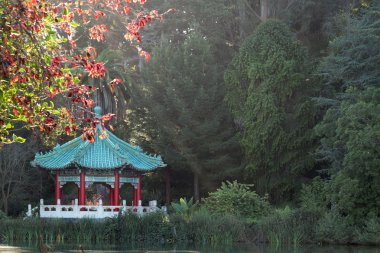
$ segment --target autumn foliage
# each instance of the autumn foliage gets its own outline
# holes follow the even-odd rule
[[[161,20],[164,14],[160,14],[156,11],[146,11],[143,7],[145,0],[101,0],[92,0],[81,2],[55,4],[46,0],[3,0],[0,9],[0,120],[0,143],[22,142],[24,140],[11,133],[17,127],[28,128],[34,131],[51,132],[60,128],[69,135],[85,122],[90,126],[83,128],[86,138],[91,141],[96,131],[90,109],[93,105],[91,94],[94,88],[82,82],[84,75],[93,78],[101,78],[107,73],[103,62],[96,62],[96,50],[92,46],[82,49],[76,48],[76,28],[81,25],[87,30],[89,38],[100,42],[105,40],[107,25],[102,23],[102,18],[106,15],[125,15],[125,33],[124,38],[129,41],[131,46],[136,47],[137,54],[149,61],[150,55],[140,47],[141,37],[141,29],[154,20]],[[56,108],[53,101],[57,96],[69,101],[71,106],[67,108],[60,107]],[[123,80],[115,79],[109,84],[112,90]],[[110,115],[106,115],[104,121],[109,120]]]

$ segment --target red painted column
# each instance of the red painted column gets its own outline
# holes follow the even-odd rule
[[[137,206],[138,202],[137,204],[137,188],[138,187],[134,186],[134,194],[133,205],[136,206]]]
[[[138,203],[141,199],[141,188],[142,184],[141,186],[142,181],[142,177],[140,174],[138,178],[138,182],[137,197],[137,205]]]
[[[119,187],[120,175],[118,170],[115,170],[115,174],[113,175],[115,175],[114,190],[114,204],[115,206],[119,206]]]
[[[80,200],[79,205],[85,205],[86,201],[85,186],[85,170],[83,169],[81,169],[80,176]]]
[[[113,206],[114,204],[114,191],[112,187],[110,187],[110,194],[109,192],[110,195],[109,196],[110,206]]]
[[[60,187],[59,178],[60,173],[58,170],[55,175],[55,202],[56,206],[58,203],[58,199],[61,199],[61,191]]]

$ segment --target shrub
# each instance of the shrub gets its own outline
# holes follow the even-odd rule
[[[355,231],[355,238],[359,243],[372,244],[380,245],[380,218],[378,217],[372,217],[365,222],[365,226],[361,229]]]
[[[351,225],[349,221],[349,217],[345,217],[340,214],[334,207],[333,209],[325,213],[323,217],[319,221],[316,227],[316,239],[320,241],[331,243],[347,243],[352,241],[354,229]]]
[[[231,182],[227,181],[226,183],[223,182],[220,188],[219,188],[214,192],[209,193],[209,197],[204,199],[204,205],[211,213],[220,214],[234,215],[240,217],[250,218],[255,220],[259,217],[268,213],[269,213],[270,206],[268,201],[266,197],[260,197],[255,191],[251,190],[252,185],[239,183],[236,181]]]
[[[301,200],[301,208],[308,211],[320,213],[324,213],[327,209],[327,205],[328,203],[327,199],[328,193],[326,187],[326,183],[319,177],[317,177],[312,180],[310,184],[304,185],[303,185],[300,198]]]
[[[0,210],[0,220],[7,219],[8,219],[7,214],[6,216],[6,212],[5,214],[4,212]]]
[[[195,211],[198,205],[197,203],[193,203],[193,198],[192,198],[188,201],[187,202],[186,198],[180,198],[179,202],[177,203],[173,202],[172,201],[171,206],[175,212],[176,213],[182,215],[186,220],[190,220],[192,215]]]

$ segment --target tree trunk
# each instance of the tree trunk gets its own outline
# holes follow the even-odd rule
[[[4,212],[8,217],[8,199],[4,199],[3,202],[4,208]]]
[[[195,203],[199,202],[200,198],[199,191],[199,177],[198,173],[194,172],[194,201]]]
[[[165,171],[165,186],[166,192],[165,190],[166,196],[166,205],[169,205],[171,202],[171,187],[170,174],[170,170],[168,167]]]
[[[3,210],[6,215],[8,215],[8,197],[7,197],[5,192],[3,188],[2,191],[2,204]]]
[[[264,22],[268,19],[269,13],[269,6],[268,1],[270,0],[260,0],[260,16],[262,21]]]
[[[239,31],[240,37],[241,39],[245,37],[246,33],[246,28],[248,20],[247,15],[246,5],[244,1],[240,0],[238,0],[237,3],[238,10],[239,16]]]

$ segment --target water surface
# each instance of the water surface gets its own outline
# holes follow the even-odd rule
[[[183,246],[160,247],[138,246],[125,245],[124,247],[108,245],[106,246],[83,246],[84,251],[87,253],[98,253],[102,252],[109,253],[118,253],[122,252],[129,253],[380,253],[380,248],[378,247],[341,246],[309,246],[287,247],[273,247],[266,245],[260,245],[238,244],[240,245],[235,245],[219,247],[205,247]],[[40,251],[36,245],[18,246],[4,245],[0,244],[0,252],[9,253],[39,253]],[[72,253],[81,252],[79,245],[51,245],[53,252]]]

